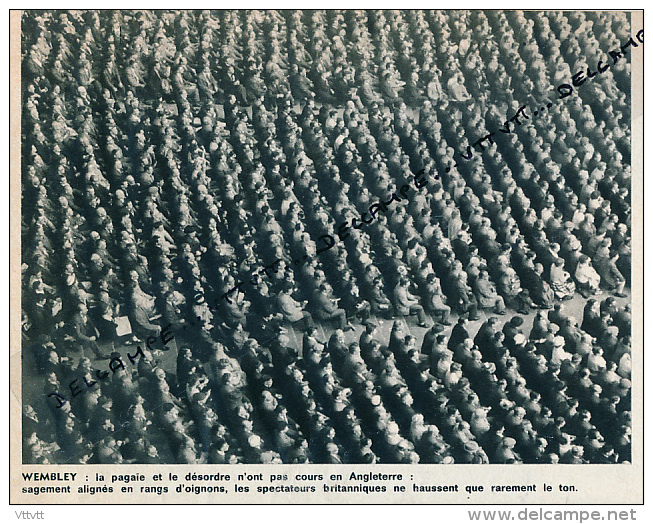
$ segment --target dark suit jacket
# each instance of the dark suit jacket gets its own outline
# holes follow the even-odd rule
[[[467,330],[462,326],[460,324],[456,324],[453,328],[447,347],[451,350],[457,347],[457,345],[461,343],[464,339],[469,338],[469,334]]]
[[[69,323],[72,334],[77,340],[85,342],[85,343],[92,342],[90,338],[92,336],[98,336],[99,332],[90,317],[87,316],[86,321],[82,318],[80,314],[75,314],[72,318]]]
[[[325,318],[330,317],[335,314],[338,310],[338,308],[332,299],[327,296],[324,292],[320,291],[314,293],[313,298],[311,305],[312,305],[316,315],[319,318]]]

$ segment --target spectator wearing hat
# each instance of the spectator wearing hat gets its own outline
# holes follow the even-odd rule
[[[559,365],[564,361],[571,360],[572,354],[565,350],[565,339],[561,336],[554,337],[553,346],[552,352],[549,361]]]
[[[500,464],[516,464],[520,463],[520,459],[514,450],[517,441],[511,437],[504,437],[497,447],[494,456],[494,462]]]

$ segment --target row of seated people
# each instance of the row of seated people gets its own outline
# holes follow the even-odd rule
[[[133,100],[132,103],[134,104],[135,108],[134,114],[130,116],[130,121],[134,122],[133,121],[138,120],[138,109],[137,100]],[[163,231],[161,231],[160,236],[166,236],[164,235],[165,231],[165,227]],[[165,131],[164,131],[166,135],[169,135],[170,134],[167,128]],[[167,154],[167,151],[164,150],[167,148],[163,148],[163,147],[161,148],[165,151],[162,151],[163,154]],[[137,265],[137,269],[140,269],[142,273],[143,269]],[[129,194],[127,196],[131,197],[133,195]],[[159,225],[158,227],[157,225],[156,229],[160,229]],[[87,123],[89,119],[87,117],[86,121]],[[173,169],[173,174],[174,172],[174,168],[170,168]],[[135,241],[135,239],[132,239],[132,241]],[[110,125],[109,127],[111,129],[112,129]],[[78,100],[78,104],[79,106],[79,102]],[[127,233],[129,234],[129,230]],[[82,141],[86,142],[85,140]],[[113,145],[114,147],[116,146],[114,145]],[[115,150],[112,151],[115,152]],[[129,201],[128,198],[127,201]],[[166,262],[164,261],[163,261],[164,263]],[[618,284],[620,282],[619,280]],[[616,291],[619,292],[619,290]],[[112,160],[114,159],[109,159]],[[91,164],[92,166],[92,161]],[[74,262],[74,257],[73,260]]]
[[[515,316],[501,325],[497,316],[489,318],[473,336],[466,319],[460,318],[449,337],[438,324],[427,332],[420,348],[403,320],[395,320],[387,347],[376,338],[376,325],[369,321],[358,342],[346,343],[343,331],[337,329],[327,342],[320,340],[316,327],[307,327],[300,352],[283,331],[264,345],[247,336],[228,345],[213,343],[210,352],[199,353],[196,347],[181,347],[174,369],[166,371],[148,349],[137,361],[114,352],[108,371],[99,374],[86,356],[75,367],[71,358],[59,358],[53,342],[31,348],[45,395],[25,410],[24,431],[26,444],[33,461],[98,461],[210,463],[248,462],[385,463],[553,463],[604,463],[630,461],[630,311],[609,298],[586,309],[581,325],[560,306],[537,315],[527,337],[523,329],[523,317]],[[80,376],[88,389],[80,392]]]
[[[25,343],[52,332],[63,353],[83,343],[102,356],[88,311],[106,339],[112,338],[112,319],[125,311],[136,333],[143,341],[161,330],[148,319],[153,308],[163,312],[166,323],[200,322],[208,340],[240,336],[238,323],[253,332],[282,308],[288,321],[307,316],[299,305],[307,300],[318,319],[337,318],[341,328],[348,328],[344,317],[416,313],[424,324],[424,309],[446,323],[450,307],[475,317],[477,308],[515,309],[524,314],[532,304],[550,308],[555,300],[572,296],[574,281],[587,296],[602,287],[621,296],[629,273],[628,136],[616,136],[621,118],[607,118],[600,104],[584,93],[532,124],[543,136],[541,144],[519,127],[509,143],[488,149],[482,160],[489,175],[483,175],[477,161],[446,173],[462,137],[479,136],[479,116],[494,123],[498,111],[451,97],[433,97],[434,106],[423,104],[416,135],[405,108],[394,94],[370,101],[369,93],[347,94],[343,117],[324,105],[338,102],[317,97],[298,108],[291,92],[274,97],[248,92],[248,87],[224,95],[223,117],[211,93],[197,97],[188,78],[193,70],[185,60],[172,61],[169,88],[162,81],[160,94],[176,108],[151,97],[162,71],[148,65],[148,82],[133,77],[123,85],[108,75],[91,80],[99,40],[98,30],[62,32],[41,64],[60,61],[76,74],[61,76],[57,67],[25,76],[24,243]],[[388,199],[406,176],[425,170],[428,190],[411,199],[406,209],[399,206],[318,257],[315,232],[324,232],[339,240],[338,226],[375,201]],[[138,16],[133,29],[153,38],[152,50],[170,54],[170,36],[179,19]],[[253,278],[251,272],[291,253],[281,270]],[[74,64],[68,46],[74,41],[89,51]],[[191,49],[188,27],[183,27],[179,52]],[[559,173],[548,155],[560,162],[568,157],[571,170]],[[250,283],[229,300],[221,298],[246,278]],[[35,53],[51,35],[34,31]],[[498,106],[509,108],[510,96],[497,93]],[[145,43],[141,40],[127,50],[137,58]],[[401,15],[390,14],[392,30],[401,26]],[[571,231],[589,240],[576,248]],[[332,290],[346,313],[330,304]],[[383,15],[373,14],[375,26],[383,27]],[[211,48],[213,37],[202,38],[202,47]],[[375,37],[374,45],[387,46],[388,39]],[[529,150],[513,139],[518,132]],[[509,34],[510,22],[498,21]],[[310,24],[319,27],[321,13]],[[392,106],[395,120],[385,114]],[[299,267],[292,261],[310,259]]]
[[[197,75],[197,99],[216,97],[222,100],[231,90],[247,101],[266,91],[275,94],[290,90],[298,100],[312,94],[329,104],[357,85],[367,100],[381,99],[390,102],[402,98],[418,106],[425,96],[435,100],[447,96],[457,100],[484,99],[496,80],[498,88],[526,97],[535,92],[543,96],[549,87],[546,75],[551,75],[559,85],[599,53],[618,48],[631,36],[627,14],[610,12],[577,12],[389,11],[270,11],[198,12],[168,12],[164,13],[117,11],[102,13],[46,12],[25,14],[23,23],[29,36],[25,76],[38,76],[52,66],[53,75],[65,79],[72,68],[76,80],[89,84],[96,76],[117,89],[155,89],[164,96],[172,96],[176,76],[185,74],[173,70],[182,61]],[[628,65],[615,64],[612,72],[622,90],[628,87]],[[52,48],[63,47],[64,53],[52,58]],[[478,74],[479,70],[493,74],[492,79]],[[627,105],[617,95],[620,111]],[[222,77],[230,80],[228,86],[219,81]],[[71,50],[80,48],[77,57]]]

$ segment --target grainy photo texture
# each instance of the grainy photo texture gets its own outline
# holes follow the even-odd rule
[[[625,12],[372,10],[164,11],[28,11],[21,15],[21,277],[22,465],[107,464],[622,464],[632,462],[631,343],[631,57],[643,50],[643,32]]]

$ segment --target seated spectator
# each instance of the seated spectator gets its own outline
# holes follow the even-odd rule
[[[525,269],[524,285],[530,290],[530,296],[535,304],[540,307],[547,309],[552,308],[555,295],[553,290],[547,281],[542,277],[544,270],[543,265],[537,262],[532,269]]]
[[[350,320],[357,319],[364,324],[369,319],[371,312],[371,306],[369,302],[361,297],[359,287],[352,282],[349,286],[348,292],[346,292],[342,300],[341,305],[347,313],[347,316]]]
[[[418,316],[418,325],[422,327],[427,327],[426,316],[423,308],[419,303],[419,299],[410,293],[408,289],[409,282],[407,278],[401,277],[393,292],[395,306],[397,314],[405,316],[415,314]]]
[[[508,267],[503,270],[499,279],[498,291],[505,301],[505,304],[515,309],[519,309],[518,299],[519,295],[522,290],[520,280],[515,270],[510,267]]]
[[[617,262],[619,258],[619,254],[610,255],[607,249],[598,249],[595,259],[595,264],[598,272],[601,276],[601,283],[611,293],[618,297],[625,298],[627,295],[623,291],[626,283],[625,279],[617,267]]]
[[[493,309],[494,312],[500,315],[505,314],[505,306],[503,298],[499,296],[493,283],[489,281],[489,276],[488,272],[483,270],[480,273],[479,277],[475,283],[475,291],[478,302],[480,308],[485,309]]]
[[[551,86],[567,82],[598,49],[616,49],[632,35],[631,20],[621,12],[384,10],[72,11],[22,11],[22,42],[21,341],[23,345],[23,461],[37,464],[436,463],[612,463],[632,461],[632,316],[626,300],[590,298],[599,288],[625,298],[631,275],[630,69],[639,46],[572,96],[531,118],[521,113],[519,100],[547,97]],[[581,327],[560,302],[573,296],[585,306]],[[422,325],[430,314],[437,323],[429,331],[409,328],[403,316],[415,314]],[[372,314],[393,320],[389,341],[369,319]],[[118,347],[129,327],[141,350]],[[523,324],[532,307],[552,310],[537,312],[527,339]],[[491,317],[475,333],[471,331],[481,306]],[[486,129],[507,131],[499,141],[480,140]],[[356,344],[347,321],[366,324]],[[92,363],[110,352],[110,370]],[[505,324],[491,314],[517,311]],[[458,314],[456,327],[446,329],[452,309]],[[301,340],[287,324],[305,326]]]
[[[382,278],[378,277],[374,279],[374,284],[371,288],[367,300],[370,301],[372,314],[379,316],[386,317],[392,315],[393,311],[392,302],[385,296],[383,289],[383,283]]]
[[[284,288],[279,294],[277,300],[279,308],[284,317],[285,320],[293,324],[303,321],[305,329],[314,325],[314,324],[311,314],[307,311],[303,309],[308,303],[307,300],[301,303],[296,301],[292,296],[294,289],[291,283],[287,283]]]
[[[594,268],[592,266],[590,258],[586,255],[581,255],[578,262],[574,276],[578,285],[579,291],[584,298],[587,298],[598,293],[601,278]]]
[[[154,315],[154,298],[142,291],[138,281],[138,274],[133,270],[130,274],[130,284],[129,299],[127,307],[127,312],[134,335],[134,341],[139,341],[146,340],[151,336],[155,336],[159,335],[161,327],[150,322],[150,318]]]
[[[557,258],[553,263],[550,270],[550,278],[551,286],[557,299],[562,300],[568,300],[574,297],[575,285],[568,272],[564,270],[564,260],[561,258]]]
[[[427,278],[426,284],[427,300],[427,311],[438,319],[439,323],[443,325],[450,325],[449,316],[451,312],[451,308],[444,303],[442,291],[440,285],[439,280],[434,273],[430,273]]]
[[[479,319],[478,310],[478,303],[472,289],[467,285],[466,274],[462,273],[457,277],[451,277],[450,285],[451,287],[451,295],[450,295],[452,303],[460,315],[467,313],[469,320],[475,321]]]
[[[338,328],[346,331],[354,329],[352,325],[348,323],[346,311],[337,307],[335,300],[330,296],[331,292],[330,287],[327,283],[323,283],[314,294],[311,303],[312,308],[315,318],[325,321],[332,320],[338,320],[337,324]]]
[[[80,304],[78,313],[72,319],[68,327],[71,329],[71,335],[74,339],[82,344],[82,351],[87,348],[91,350],[96,358],[105,359],[110,359],[110,354],[102,353],[97,342],[100,334],[92,321],[88,316],[88,311],[85,304]]]

